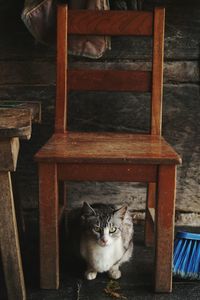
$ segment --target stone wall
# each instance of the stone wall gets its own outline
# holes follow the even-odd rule
[[[165,65],[164,80],[163,135],[173,145],[183,158],[183,165],[178,168],[177,199],[176,207],[178,220],[186,220],[190,225],[193,220],[200,223],[200,109],[199,86],[200,2],[196,0],[175,0],[157,1],[143,0],[144,9],[151,9],[154,4],[164,4],[166,8]],[[37,167],[33,160],[33,155],[49,137],[53,130],[55,87],[55,49],[36,43],[20,20],[20,11],[22,7],[22,2],[14,7],[9,2],[0,1],[0,34],[1,38],[0,49],[0,100],[10,99],[32,101],[42,101],[42,123],[33,127],[32,139],[22,143],[17,173],[19,190],[22,201],[24,212],[30,214],[37,212],[38,202],[38,186]],[[95,130],[132,132],[148,130],[149,95],[140,95],[128,93],[98,94],[90,93],[86,94],[72,93],[69,99],[69,129],[74,130]],[[143,212],[145,205],[145,190],[143,186],[137,184],[119,183],[71,183],[68,192],[68,205],[76,205],[84,200],[93,201],[114,201],[118,203],[125,201],[131,204],[134,211]],[[97,61],[88,59],[70,58],[70,63],[77,67],[81,65],[88,65],[92,68],[109,68],[114,64],[118,67],[148,69],[150,65],[151,51],[150,52],[151,41],[146,38],[112,38],[112,50],[107,52],[103,58]],[[126,8],[131,1],[120,1],[114,0],[110,3],[112,8]]]

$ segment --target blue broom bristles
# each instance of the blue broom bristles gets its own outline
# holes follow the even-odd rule
[[[173,269],[173,275],[184,279],[196,280],[200,280],[200,234],[189,233],[185,232],[179,232],[176,236],[174,247]]]

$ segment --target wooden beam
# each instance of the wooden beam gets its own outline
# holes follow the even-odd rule
[[[19,150],[20,145],[19,144],[19,138],[15,137],[17,138],[0,138],[0,171],[15,171],[16,169]]]
[[[156,243],[155,248],[155,292],[172,292],[172,262],[173,256],[174,234],[175,203],[176,181],[176,165],[159,165],[158,178],[157,198],[156,213],[156,232],[155,239]]]
[[[58,191],[57,174],[57,168],[55,164],[46,164],[41,163],[39,166],[39,194],[40,216],[40,284],[41,288],[48,289],[57,289],[59,285],[59,235],[58,231],[59,219]]]
[[[25,109],[30,109],[32,122],[36,123],[40,123],[41,121],[41,102],[37,101],[37,102],[28,101],[24,101],[6,100],[0,100],[0,108]]]
[[[31,135],[31,113],[30,109],[24,108],[20,109],[12,108],[0,108],[0,137],[18,137],[24,139],[30,139]]]
[[[164,48],[164,35],[165,9],[160,7],[156,7],[154,14],[154,29],[153,52],[153,57],[152,80],[152,96],[151,119],[151,133],[155,135],[161,135],[162,125],[162,109],[163,87],[163,70]]]
[[[15,212],[12,190],[11,180],[9,172],[0,172],[0,235],[0,242],[1,252],[4,270],[5,279],[7,287],[8,299],[13,300],[19,299],[24,300],[26,299],[26,294],[23,273],[21,257],[19,244]]]

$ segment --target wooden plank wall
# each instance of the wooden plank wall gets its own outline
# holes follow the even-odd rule
[[[145,0],[143,6],[149,9],[154,4],[164,4],[166,8],[165,66],[164,89],[164,112],[163,133],[166,138],[183,157],[183,166],[179,168],[178,175],[177,202],[177,211],[200,212],[200,186],[199,182],[200,174],[200,111],[199,86],[199,61],[200,55],[199,51],[200,31],[200,2],[196,0],[171,0],[161,1]],[[14,8],[9,0],[6,6],[1,0],[0,5],[0,34],[1,38],[0,49],[0,100],[11,99],[37,101],[42,101],[42,124],[34,127],[31,141],[23,142],[17,170],[19,190],[23,203],[24,211],[28,213],[37,208],[38,191],[37,168],[33,160],[33,155],[42,144],[47,140],[53,129],[55,86],[55,52],[53,47],[47,47],[35,42],[20,20],[20,11],[22,7],[22,2]],[[124,131],[145,130],[148,126],[148,120],[147,115],[149,108],[147,95],[141,96],[129,93],[125,94],[114,93],[113,100],[110,94],[93,95],[95,93],[81,94],[73,93],[70,98],[70,112],[69,125],[70,129],[95,130],[117,130]],[[70,58],[71,63],[77,66],[89,64],[91,68],[108,68],[114,64],[119,68],[139,68],[148,69],[150,57],[150,41],[146,38],[140,40],[136,38],[130,39],[112,38],[112,49],[101,59],[94,61],[88,59]],[[135,190],[134,185],[126,184],[73,183],[69,192],[69,201],[96,200],[110,201],[111,197],[115,202],[128,201],[135,210],[142,210],[144,206],[144,194],[143,189]],[[118,1],[125,8],[128,1]],[[113,0],[111,4],[116,6],[117,0]]]

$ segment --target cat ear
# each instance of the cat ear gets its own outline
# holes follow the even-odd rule
[[[97,215],[96,214],[93,208],[86,202],[84,202],[82,208],[82,214],[85,215],[89,216],[93,215]]]
[[[120,208],[114,211],[114,215],[122,219],[124,219],[126,212],[128,208],[128,207],[129,206],[125,205]]]

